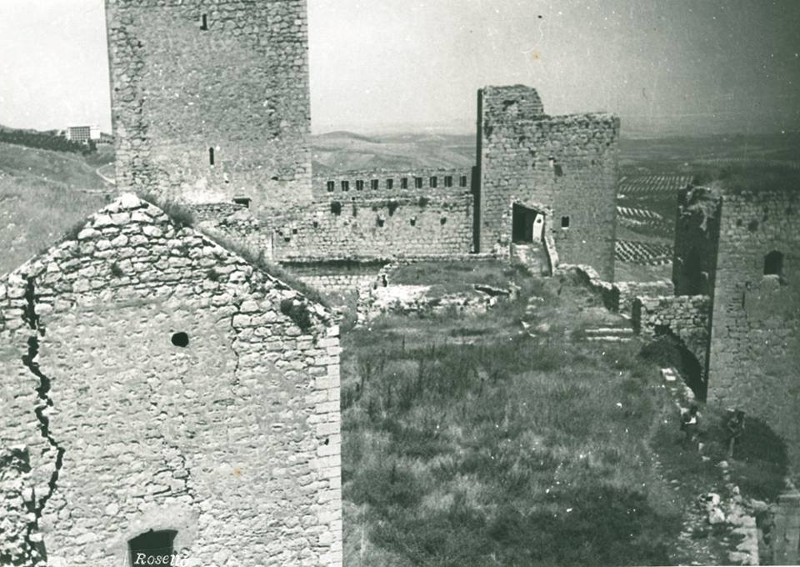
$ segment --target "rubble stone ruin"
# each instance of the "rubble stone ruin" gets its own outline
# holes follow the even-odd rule
[[[328,311],[194,229],[178,225],[158,208],[128,193],[92,217],[80,230],[0,280],[0,374],[3,378],[2,445],[0,449],[0,497],[2,501],[0,563],[18,565],[132,565],[137,556],[176,555],[182,565],[341,565],[341,529],[339,370],[339,332]]]

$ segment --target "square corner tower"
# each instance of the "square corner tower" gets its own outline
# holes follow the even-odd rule
[[[106,0],[113,125],[117,155],[116,176],[118,189],[154,193],[164,198],[204,204],[245,198],[258,208],[278,208],[311,202],[310,118],[307,13],[306,0]]]
[[[545,240],[552,238],[562,263],[591,265],[604,280],[613,281],[614,275],[616,231],[616,192],[618,177],[618,143],[620,124],[619,117],[605,113],[552,116],[546,114],[536,89],[522,85],[485,87],[478,92],[477,183],[475,240],[478,251],[508,254],[511,243],[536,241],[537,225]]]

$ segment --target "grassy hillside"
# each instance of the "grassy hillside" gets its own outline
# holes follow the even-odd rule
[[[38,149],[12,144],[0,143],[0,175],[4,178],[13,178],[19,181],[27,181],[32,180],[57,183],[66,187],[82,189],[103,189],[107,185],[95,174],[95,169],[103,163],[105,154],[90,158],[96,165],[80,154]]]
[[[73,225],[107,203],[104,191],[108,186],[95,174],[95,167],[109,159],[107,154],[96,155],[91,158],[92,164],[79,154],[58,152],[0,143],[0,245],[4,249],[0,259],[0,273],[11,271],[39,251],[48,247]]]

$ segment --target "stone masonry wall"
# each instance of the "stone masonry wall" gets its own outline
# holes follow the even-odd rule
[[[709,341],[709,319],[711,312],[711,299],[705,295],[690,296],[641,296],[634,299],[632,313],[632,323],[637,332],[646,338],[652,338],[667,331],[681,339],[688,350],[692,352],[700,366],[704,379],[707,368],[707,357]]]
[[[619,119],[609,114],[545,116],[536,90],[526,87],[486,87],[479,92],[479,111],[478,151],[480,252],[496,250],[507,254],[512,230],[512,205],[516,203],[545,212],[552,212],[546,222],[546,229],[552,232],[561,261],[570,264],[588,264],[595,268],[603,279],[613,282],[616,226],[616,195]]]
[[[795,186],[791,189],[740,193],[724,190],[716,271],[708,386],[710,401],[745,410],[749,414],[762,417],[786,439],[795,467],[800,460],[800,380],[797,375],[800,364],[800,239],[800,194]],[[765,257],[773,251],[783,254],[783,266],[781,275],[765,275]]]
[[[615,282],[614,286],[618,289],[618,309],[619,313],[629,317],[632,313],[633,307],[636,297],[644,296],[653,297],[674,295],[674,288],[672,282],[668,280],[656,280],[654,281],[637,281]]]
[[[466,195],[460,197],[431,199],[426,197],[399,197],[395,199],[378,199],[366,201],[336,201],[317,203],[309,207],[264,222],[271,231],[273,256],[276,261],[286,261],[296,258],[339,259],[362,257],[389,258],[400,255],[414,255],[468,253],[472,247],[472,196]]]
[[[157,208],[128,194],[91,218],[76,236],[0,279],[0,373],[3,377],[2,451],[24,455],[15,468],[25,486],[19,492],[0,482],[4,502],[30,501],[30,511],[11,545],[23,552],[43,542],[51,565],[125,565],[130,539],[149,530],[177,530],[175,545],[183,565],[341,565],[341,526],[339,364],[338,330],[328,313],[298,293],[192,229],[178,227]],[[187,333],[185,348],[175,333]],[[0,480],[8,476],[0,465]]]
[[[322,292],[356,292],[364,285],[373,283],[379,273],[389,261],[340,262],[297,261],[292,262],[284,262],[280,266],[303,282]]]
[[[673,264],[673,280],[676,295],[710,294],[714,287],[718,243],[719,239],[721,198],[719,191],[701,187],[679,191]]]
[[[310,118],[306,0],[106,0],[117,187],[121,190],[151,191],[164,198],[198,202],[228,201],[241,197],[251,198],[255,208],[274,208],[311,201]]]
[[[314,176],[312,186],[314,200],[321,201],[337,198],[349,200],[353,198],[362,199],[372,199],[377,196],[389,198],[397,196],[418,195],[432,196],[472,194],[472,168],[464,169],[431,169],[392,171],[378,170],[345,172]]]

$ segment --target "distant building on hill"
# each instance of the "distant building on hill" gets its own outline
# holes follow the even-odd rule
[[[101,133],[98,126],[71,126],[66,129],[65,134],[66,139],[72,141],[79,143],[87,144],[91,141],[99,141],[101,138]]]

